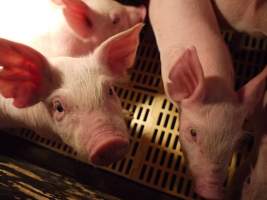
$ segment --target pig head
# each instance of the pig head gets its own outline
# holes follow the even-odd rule
[[[113,0],[41,0],[43,1],[28,0],[24,2],[16,0],[2,2],[0,9],[0,27],[1,25],[0,37],[13,41],[25,44],[37,50],[46,56],[70,56],[74,57],[88,54],[94,50],[99,44],[111,36],[127,29],[138,23],[143,22],[146,15],[146,10],[144,6],[136,7],[123,5]]]
[[[0,97],[0,127],[14,126],[31,128],[40,134],[44,132],[51,131],[60,136],[63,141],[74,148],[78,153],[96,165],[106,165],[116,161],[124,156],[127,151],[129,143],[129,137],[124,119],[122,115],[122,111],[119,99],[113,89],[112,84],[124,76],[128,68],[132,66],[135,59],[138,43],[139,45],[139,34],[142,28],[143,24],[139,23],[133,27],[110,38],[103,42],[94,52],[85,57],[74,58],[70,57],[64,57],[46,58],[35,50],[24,45],[3,39],[0,40],[0,65],[2,68],[0,72],[0,91],[3,97]]]
[[[223,192],[223,186],[227,173],[227,167],[232,155],[233,150],[243,136],[242,127],[246,118],[252,114],[255,107],[260,100],[264,91],[265,81],[267,74],[267,67],[257,76],[250,81],[238,91],[228,87],[220,80],[213,77],[206,78],[203,72],[201,63],[199,59],[195,48],[191,48],[186,50],[173,66],[169,74],[169,82],[166,87],[168,95],[180,108],[180,141],[189,164],[189,168],[195,180],[195,188],[198,193],[209,199],[221,199]]]

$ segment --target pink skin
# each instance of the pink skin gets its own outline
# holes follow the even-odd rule
[[[110,37],[131,27],[138,23],[143,22],[146,16],[146,10],[144,6],[136,7],[123,5],[113,0],[43,0],[39,3],[34,0],[27,0],[27,2],[21,2],[17,0],[10,0],[1,4],[0,11],[0,37],[27,45],[37,50],[44,55],[49,57],[60,56],[67,56],[76,57],[86,55],[91,52],[105,40]]]
[[[254,162],[248,162],[250,165],[250,173],[246,178],[245,182],[243,183],[243,187],[241,191],[241,200],[265,200],[267,197],[266,191],[267,187],[267,178],[266,173],[267,161],[266,157],[267,149],[267,131],[265,131],[259,141],[258,146],[259,147],[255,146],[256,149],[257,147],[257,154],[254,154]]]
[[[253,35],[267,35],[267,2],[264,0],[244,0],[246,1],[240,0],[214,0],[215,5],[218,10],[220,14],[227,23],[235,29],[239,31],[246,32]]]
[[[219,27],[210,0],[201,1],[191,0],[186,1],[174,0],[167,1],[155,0],[150,0],[149,11],[149,15],[159,49],[160,53],[162,77],[166,93],[172,102],[179,106],[181,111],[180,120],[180,140],[185,154],[188,161],[189,167],[194,179],[196,189],[197,193],[207,199],[220,199],[224,197],[223,188],[223,183],[226,177],[228,164],[231,158],[232,153],[236,145],[242,136],[242,126],[246,117],[252,113],[263,91],[265,81],[267,74],[267,68],[238,91],[234,91],[234,76],[232,60],[229,52],[220,33]]]
[[[33,49],[21,44],[16,44],[17,48],[15,52],[9,44],[9,41],[2,39],[0,39],[1,44],[0,49],[0,57],[9,57],[12,53],[12,59],[5,59],[0,61],[0,66],[5,66],[0,75],[0,91],[4,97],[9,98],[14,96],[18,96],[13,103],[17,107],[23,107],[25,103],[28,104],[32,104],[41,99],[35,97],[30,94],[34,93],[38,93],[40,97],[44,90],[48,91],[50,88],[42,88],[44,80],[43,76],[48,74],[46,66],[47,62],[41,54],[36,53],[32,53]],[[9,83],[16,79],[18,80],[13,84]],[[21,65],[27,66],[24,68],[20,68]],[[17,74],[21,74],[18,79]],[[22,58],[21,54],[25,55]]]
[[[265,97],[263,98],[263,102],[260,103],[254,115],[250,118],[250,122],[251,122],[253,126],[253,130],[254,142],[253,148],[248,157],[242,164],[237,172],[234,177],[228,192],[228,199],[254,200],[264,200],[267,196],[266,192],[267,186],[267,178],[266,173],[267,161],[266,157],[267,151],[267,123],[266,125],[267,117],[267,93],[265,93]]]
[[[257,138],[252,151],[248,158],[240,167],[236,174],[227,194],[227,199],[253,200],[265,200],[267,196],[266,192],[267,186],[266,180],[267,180],[266,172],[267,162],[266,158],[267,148],[267,131],[260,133],[261,136]],[[255,133],[259,136],[259,133]]]
[[[82,132],[80,139],[80,143],[84,144],[88,153],[88,158],[93,164],[98,165],[107,165],[111,163],[119,160],[127,153],[129,145],[129,135],[125,133],[126,128],[125,124],[121,122],[120,118],[124,117],[122,116],[119,98],[115,96],[113,101],[107,101],[105,106],[104,106],[98,111],[94,111],[89,114],[85,114],[82,118],[82,123],[87,124]],[[114,113],[120,113],[119,116],[114,115]],[[88,133],[92,133],[89,138]]]
[[[95,145],[93,146],[88,145],[88,149],[87,150],[89,153],[89,157],[92,163],[96,165],[109,165],[109,164],[117,161],[124,157],[124,156],[128,151],[129,145],[129,141],[128,139],[124,139],[120,136],[113,136],[119,133],[110,132],[112,133],[103,133],[104,137],[98,137],[94,142]]]
[[[139,41],[139,34],[144,24],[140,23],[133,27],[110,38],[105,41],[91,54],[85,57],[76,58],[68,57],[45,58],[42,54],[27,46],[4,39],[0,39],[0,64],[3,68],[0,72],[0,93],[4,96],[0,96],[0,127],[20,127],[31,128],[39,134],[46,133],[53,133],[59,136],[64,142],[72,147],[82,156],[96,165],[108,165],[122,158],[128,150],[129,144],[129,137],[126,125],[123,116],[120,101],[112,86],[118,79],[126,74],[128,68],[132,66],[134,62]]]

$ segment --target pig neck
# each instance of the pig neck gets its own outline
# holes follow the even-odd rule
[[[53,131],[48,128],[49,121],[51,117],[47,111],[43,102],[41,102],[33,106],[27,108],[19,109],[15,107],[12,105],[12,101],[9,99],[4,98],[0,95],[0,128],[8,128],[6,127],[15,128],[29,128],[35,130],[43,130],[52,132]]]

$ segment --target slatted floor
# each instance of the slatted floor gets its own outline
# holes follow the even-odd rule
[[[123,108],[134,115],[129,124],[131,143],[129,153],[120,161],[108,167],[103,169],[115,174],[125,177],[130,181],[134,181],[183,199],[200,199],[193,191],[191,178],[180,146],[178,130],[179,124],[179,116],[177,110],[164,94],[160,74],[160,68],[159,53],[157,49],[151,27],[147,25],[142,32],[141,43],[139,48],[135,66],[130,75],[131,84],[126,87],[117,86],[116,91],[121,100]],[[250,37],[244,34],[235,34],[229,30],[222,33],[230,48],[236,68],[236,88],[238,88],[258,73],[267,63],[267,39],[259,39]],[[16,135],[75,159],[80,159],[74,151],[66,145],[58,142],[46,139],[26,129],[12,130],[12,133]],[[229,177],[226,184],[229,182],[230,178],[241,162],[248,149],[244,147],[244,151],[235,154],[229,166]]]

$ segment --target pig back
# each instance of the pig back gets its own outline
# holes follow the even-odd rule
[[[151,22],[156,38],[157,43],[159,48],[162,67],[163,80],[165,83],[172,65],[177,60],[186,49],[192,46],[196,47],[203,69],[205,76],[219,76],[232,86],[233,86],[233,70],[231,57],[221,35],[220,31],[210,0],[205,0],[201,1],[191,0],[186,1],[180,0],[161,1],[159,0],[151,0],[149,9]]]

